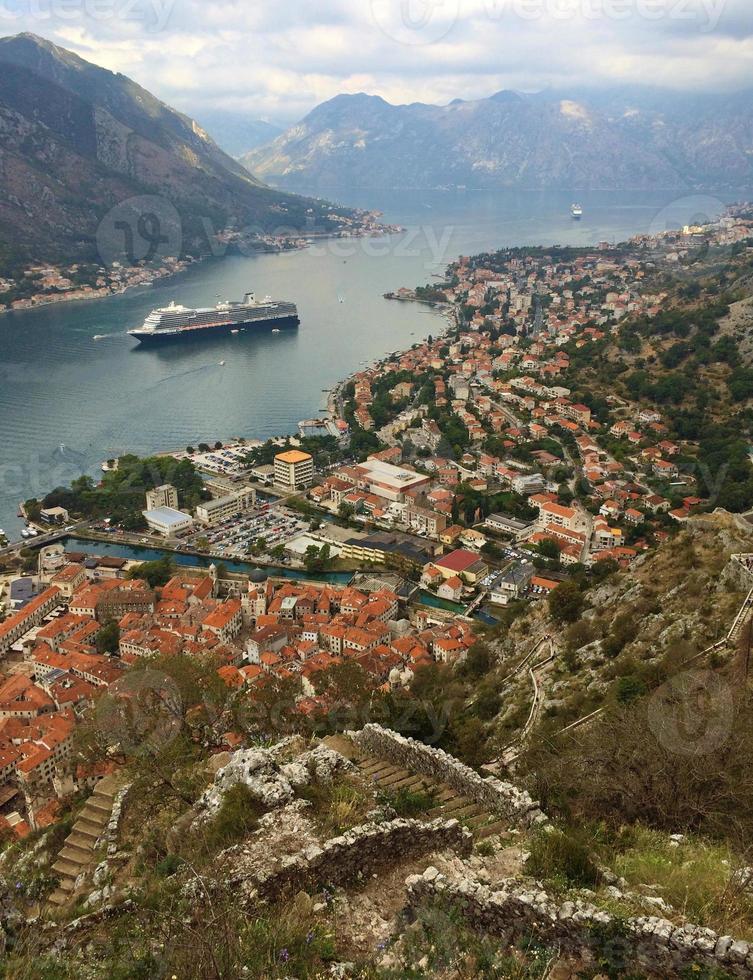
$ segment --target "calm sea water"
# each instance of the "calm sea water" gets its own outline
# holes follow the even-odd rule
[[[0,526],[15,534],[21,526],[15,515],[20,500],[69,481],[84,470],[96,474],[102,460],[127,451],[142,453],[238,436],[262,438],[296,431],[298,420],[318,415],[326,402],[325,390],[369,361],[441,330],[445,320],[425,308],[383,300],[383,292],[428,281],[457,256],[506,245],[567,243],[588,244],[682,224],[719,211],[727,198],[679,198],[671,193],[578,195],[586,214],[580,223],[570,219],[568,194],[501,192],[371,194],[351,196],[347,203],[383,209],[386,220],[405,226],[406,233],[382,239],[324,243],[296,253],[215,259],[192,268],[169,282],[104,300],[54,306],[0,316]],[[153,350],[141,349],[125,334],[155,308],[175,300],[190,306],[213,305],[217,298],[240,299],[247,289],[297,302],[302,323],[298,331],[238,335]]]

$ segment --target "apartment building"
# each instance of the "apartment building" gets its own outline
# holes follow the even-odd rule
[[[289,450],[276,455],[274,459],[274,483],[285,490],[295,491],[305,489],[311,485],[313,481],[314,469],[313,458],[310,454],[297,450]]]

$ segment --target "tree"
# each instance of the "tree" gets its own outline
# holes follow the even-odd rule
[[[96,636],[96,648],[99,653],[114,653],[118,651],[120,635],[120,629],[117,621],[113,620],[108,620],[99,631]]]
[[[584,605],[584,596],[577,583],[570,581],[565,581],[555,588],[549,596],[548,602],[550,614],[555,621],[562,623],[571,623],[576,621],[581,615]]]
[[[166,584],[173,575],[175,566],[174,562],[171,557],[166,555],[162,558],[135,566],[129,570],[126,577],[130,579],[144,579],[152,589]]]
[[[307,547],[304,557],[304,562],[307,572],[316,574],[324,572],[331,565],[330,548],[329,544],[324,544],[320,549],[315,545],[311,545]]]

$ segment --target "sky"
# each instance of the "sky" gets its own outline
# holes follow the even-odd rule
[[[419,101],[443,104],[455,98],[482,98],[506,87],[524,91],[639,83],[690,91],[732,91],[753,87],[753,0],[0,0],[0,36],[30,30],[104,67],[127,74],[164,101],[194,116],[203,117],[219,109],[288,126],[318,104],[340,93],[368,92],[396,103]]]

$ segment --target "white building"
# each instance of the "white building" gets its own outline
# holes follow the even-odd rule
[[[150,529],[165,537],[173,537],[185,533],[193,527],[193,521],[190,515],[168,506],[164,506],[144,511],[142,513]]]
[[[240,491],[231,493],[197,505],[196,510],[196,518],[198,522],[207,526],[214,526],[255,506],[256,494],[252,488],[247,488]]]
[[[299,450],[289,450],[276,455],[274,461],[274,483],[282,488],[293,491],[307,488],[312,484],[314,471],[313,457],[309,454]]]

